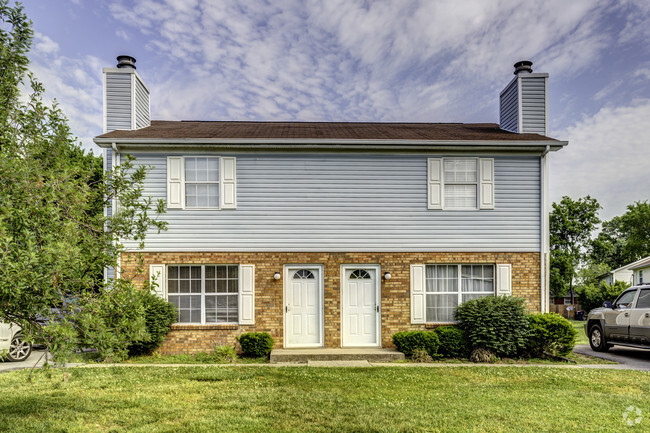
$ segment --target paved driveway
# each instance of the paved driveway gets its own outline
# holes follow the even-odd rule
[[[650,371],[650,350],[639,349],[621,346],[615,346],[607,352],[596,352],[591,349],[589,345],[578,345],[574,348],[574,352],[620,363],[630,369],[639,370]]]
[[[23,369],[32,367],[36,364],[41,367],[45,359],[43,350],[33,350],[30,356],[27,360],[22,362],[18,362],[0,361],[0,373],[3,372]]]

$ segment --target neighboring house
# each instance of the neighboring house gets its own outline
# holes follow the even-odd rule
[[[641,260],[634,265],[630,268],[633,272],[633,285],[650,284],[650,256]]]
[[[555,305],[574,305],[576,297],[575,290],[571,288],[564,297],[554,297],[552,298],[554,306]]]
[[[212,350],[215,344],[234,344],[236,335],[252,331],[270,332],[278,347],[390,347],[393,333],[410,329],[424,329],[453,322],[456,305],[481,296],[508,295],[524,297],[530,311],[548,311],[548,153],[563,148],[568,143],[547,137],[547,74],[532,73],[530,61],[517,63],[514,77],[501,94],[501,124],[424,123],[264,122],[149,121],[149,94],[130,57],[120,56],[118,68],[104,68],[105,96],[104,134],[94,139],[103,149],[108,170],[127,152],[139,163],[153,167],[143,186],[145,195],[167,200],[168,231],[149,234],[143,254],[147,278],[157,278],[159,294],[178,306],[178,320],[160,351],[168,353]],[[137,266],[135,243],[121,258],[121,272],[132,274]]]
[[[635,269],[639,266],[645,264],[650,263],[650,256],[649,256],[636,261],[621,267],[598,276],[597,278],[600,282],[604,282],[610,285],[617,281],[621,281],[631,285],[638,284]],[[646,272],[646,280],[648,280],[648,275]],[[641,275],[643,275],[642,268],[641,269]]]

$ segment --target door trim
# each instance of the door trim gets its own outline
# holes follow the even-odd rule
[[[341,308],[340,325],[340,341],[341,347],[382,347],[381,330],[381,317],[382,313],[381,300],[381,266],[378,264],[342,264],[340,274],[340,302]],[[346,345],[344,325],[344,319],[346,311],[345,294],[347,281],[346,276],[346,271],[355,269],[372,270],[375,272],[375,281],[376,299],[380,310],[376,314],[376,344],[360,345]]]
[[[283,328],[283,348],[290,348],[317,347],[324,347],[324,266],[321,264],[293,264],[289,265],[284,265],[283,274],[283,301],[282,306]],[[287,335],[287,322],[286,318],[287,314],[286,310],[288,297],[287,292],[290,279],[289,279],[291,271],[299,270],[300,269],[305,269],[312,270],[317,269],[319,274],[318,283],[318,297],[320,305],[319,341],[319,343],[307,345],[294,345],[288,344]]]

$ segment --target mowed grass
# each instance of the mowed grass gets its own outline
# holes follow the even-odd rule
[[[335,431],[366,432],[581,432],[650,431],[650,372],[529,367],[412,367],[332,368],[242,366],[238,367],[188,367],[172,368],[136,367],[80,368],[37,371],[30,382],[27,371],[0,374],[0,431],[7,432],[214,432]],[[639,425],[628,428],[623,421],[623,413],[629,405],[640,408],[645,416]]]
[[[584,327],[585,321],[582,321],[570,320],[575,330],[577,331],[576,344],[585,344],[583,345],[589,344],[588,338],[587,337],[585,333]]]

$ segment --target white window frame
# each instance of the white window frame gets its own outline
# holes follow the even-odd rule
[[[443,209],[448,210],[457,210],[461,211],[472,210],[477,210],[479,207],[480,198],[479,183],[480,173],[479,158],[470,158],[466,157],[452,158],[448,157],[446,158],[442,158],[441,171],[442,197]],[[445,198],[445,190],[448,185],[461,185],[465,186],[470,185],[474,187],[475,191],[475,201],[474,206],[460,207],[450,207],[446,205]],[[445,163],[450,161],[474,161],[475,165],[475,171],[476,179],[474,182],[464,181],[463,182],[455,181],[447,182],[445,179]]]
[[[184,156],[182,161],[183,171],[183,180],[182,184],[183,194],[183,208],[186,209],[198,210],[207,209],[219,210],[220,208],[222,190],[220,186],[221,184],[220,180],[221,176],[221,158],[218,156],[212,156],[192,155],[190,156]],[[186,173],[186,162],[188,158],[197,159],[213,159],[217,161],[219,179],[215,181],[211,181],[207,180],[203,181],[194,180],[194,181],[187,180]],[[219,195],[216,206],[187,206],[186,187],[188,185],[217,185]]]
[[[201,296],[201,322],[175,322],[176,324],[187,325],[239,325],[242,321],[241,313],[242,292],[242,266],[235,264],[200,264],[179,263],[175,264],[169,264],[166,266],[165,279],[165,284],[167,288],[165,295],[168,301],[170,296]],[[238,274],[237,278],[238,284],[238,290],[236,294],[231,292],[227,293],[205,292],[205,270],[206,266],[234,266],[238,267]],[[238,300],[237,311],[237,322],[206,322],[205,295],[212,296],[232,296],[236,295]],[[169,267],[201,267],[201,293],[183,293],[177,292],[173,293],[169,293]]]
[[[462,300],[463,295],[479,294],[489,296],[496,296],[497,288],[497,274],[496,265],[491,263],[427,263],[424,267],[424,288],[424,300],[425,323],[457,323],[454,321],[438,321],[430,322],[426,320],[426,312],[428,295],[434,294],[437,295],[450,295],[457,294],[458,298],[458,306],[462,305],[463,301]],[[462,266],[491,266],[493,270],[493,275],[492,279],[493,283],[492,292],[462,292]],[[457,283],[458,291],[450,292],[427,292],[427,266],[457,266]]]
[[[447,157],[427,158],[427,190],[428,209],[452,211],[465,211],[490,210],[495,208],[494,201],[494,158],[470,157]],[[444,170],[445,162],[452,160],[474,160],[476,163],[476,180],[473,182],[445,182],[445,172]],[[475,186],[476,192],[476,200],[474,207],[450,207],[445,204],[445,185],[471,185]]]
[[[208,210],[219,210],[236,209],[237,205],[236,158],[232,157],[217,155],[203,155],[167,156],[167,209]],[[219,179],[216,181],[187,181],[185,174],[185,158],[204,158],[217,159],[219,170]],[[187,206],[186,201],[185,190],[186,184],[218,184],[219,198],[216,206],[205,207],[191,206]],[[172,190],[177,191],[179,196],[177,204],[172,198]],[[178,164],[176,176],[172,178],[172,166],[176,163]]]

